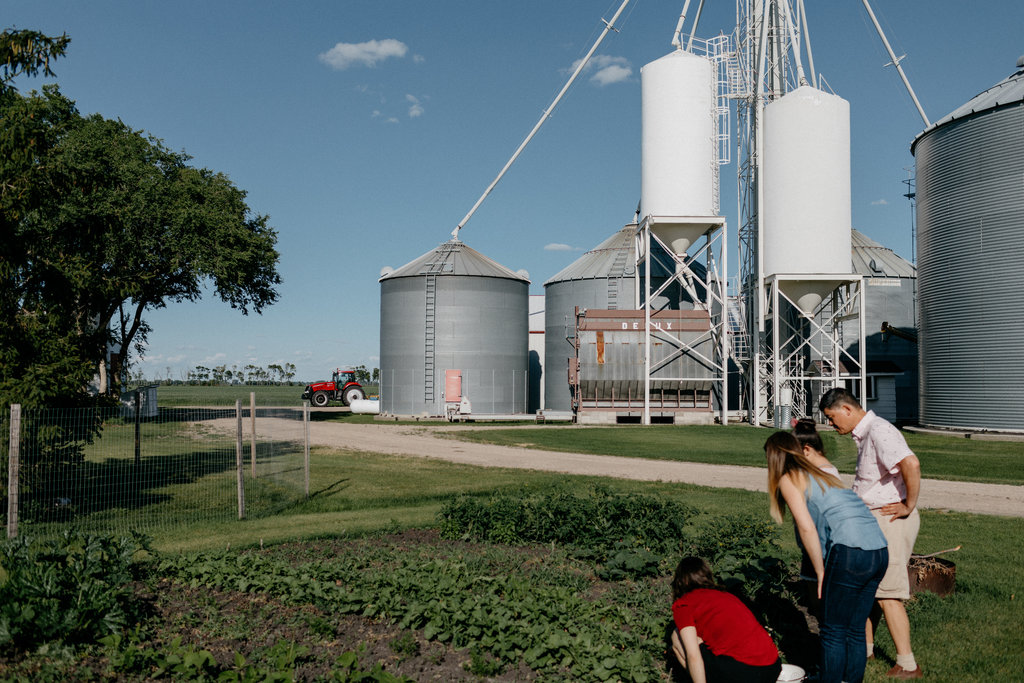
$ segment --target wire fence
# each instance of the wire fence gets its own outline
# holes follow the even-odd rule
[[[237,404],[234,408],[162,408],[143,411],[128,407],[26,411],[12,405],[0,418],[0,462],[6,465],[0,477],[0,502],[8,538],[22,533],[40,537],[55,536],[71,525],[94,533],[121,534],[132,530],[149,533],[207,522],[267,516],[309,495],[308,412],[304,409],[261,408]]]

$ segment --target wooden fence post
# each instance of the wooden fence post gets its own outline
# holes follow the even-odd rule
[[[257,451],[256,438],[256,405],[255,392],[250,392],[250,415],[251,437],[250,441],[251,449],[251,475],[254,480],[257,476],[256,467],[256,455]]]
[[[21,421],[21,404],[11,404],[10,409],[10,430],[9,439],[8,486],[7,538],[13,538],[17,536],[18,528],[19,498],[20,443]]]
[[[237,481],[238,509],[238,517],[240,520],[245,518],[245,506],[243,470],[243,434],[241,410],[241,401],[236,398],[236,459]]]
[[[141,391],[137,389],[134,393],[134,459],[136,467],[141,466]]]
[[[303,401],[303,408],[304,438],[304,464],[305,486],[305,496],[308,500],[310,492],[310,450],[309,427],[309,420],[310,410],[308,401]]]

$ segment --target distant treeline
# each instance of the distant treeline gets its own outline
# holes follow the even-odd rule
[[[306,383],[295,380],[296,366],[290,363],[261,366],[250,364],[243,367],[221,365],[210,368],[198,365],[188,371],[183,379],[171,379],[170,374],[170,367],[166,378],[155,378],[151,382],[163,385],[194,385],[209,386],[232,385],[289,385]],[[365,384],[376,383],[379,378],[379,368],[368,369],[363,365],[353,367],[356,381]],[[316,379],[330,379],[330,372]],[[146,381],[141,377],[135,379],[140,383]]]

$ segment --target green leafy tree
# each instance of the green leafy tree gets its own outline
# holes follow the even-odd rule
[[[128,367],[132,350],[141,352],[151,330],[144,317],[147,310],[165,307],[169,302],[194,301],[201,297],[204,284],[210,282],[219,298],[246,315],[251,310],[258,313],[277,300],[276,285],[280,283],[277,267],[276,235],[264,216],[252,214],[245,202],[245,192],[235,187],[225,175],[190,166],[188,155],[167,149],[162,142],[124,124],[95,115],[80,120],[52,151],[52,173],[66,192],[50,198],[28,221],[34,231],[65,255],[59,269],[80,295],[76,303],[81,318],[110,336],[115,351],[110,354],[110,376],[113,389]]]
[[[365,365],[358,365],[353,368],[354,372],[355,380],[361,384],[365,384],[369,382],[371,377],[370,373],[367,369]]]
[[[49,279],[50,272],[39,256],[46,246],[24,237],[24,219],[44,202],[46,196],[63,191],[49,176],[49,153],[79,117],[73,103],[52,87],[44,88],[43,94],[20,95],[12,81],[19,76],[51,75],[50,62],[63,54],[69,41],[67,37],[51,38],[34,31],[5,30],[0,35],[0,214],[0,404],[21,403],[27,408],[42,406],[61,396],[65,405],[83,404],[88,398],[83,390],[92,375],[92,360],[102,346],[98,338],[77,325],[72,303]]]
[[[83,118],[54,85],[24,97],[11,84],[16,76],[51,74],[50,61],[64,53],[68,38],[50,38],[36,32],[7,30],[0,34],[0,355],[0,401],[36,406],[87,401],[86,385],[98,373],[100,393],[114,392],[127,376],[132,353],[141,351],[150,331],[144,313],[176,301],[195,301],[208,283],[220,299],[247,315],[276,302],[278,285],[276,235],[264,216],[250,212],[244,194],[226,175],[189,165],[190,156],[169,150],[160,140],[98,115]]]

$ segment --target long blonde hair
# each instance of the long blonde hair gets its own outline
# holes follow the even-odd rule
[[[784,498],[779,488],[779,481],[783,475],[792,473],[799,474],[819,482],[822,486],[842,488],[843,484],[836,476],[824,471],[809,461],[805,455],[801,444],[791,433],[779,431],[770,436],[764,445],[768,469],[768,481],[769,507],[772,518],[781,523],[784,518],[786,506]]]

